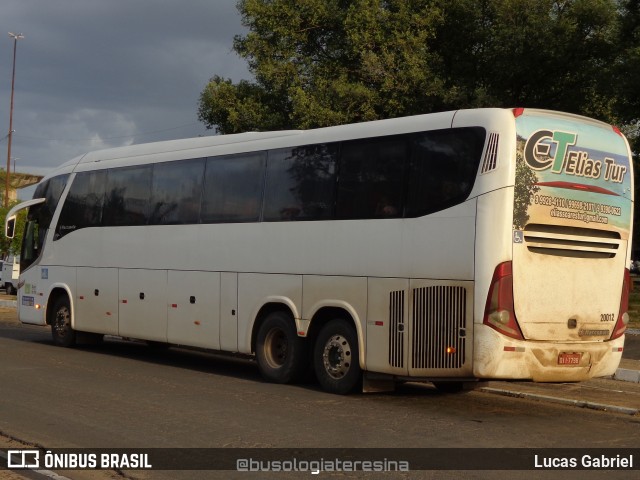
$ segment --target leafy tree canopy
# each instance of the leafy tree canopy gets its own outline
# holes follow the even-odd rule
[[[296,128],[310,128],[453,109],[489,106],[521,106],[547,108],[583,114],[614,123],[634,125],[640,105],[637,76],[629,74],[640,69],[640,0],[427,0],[240,0],[237,5],[248,34],[235,37],[234,50],[247,61],[254,79],[237,82],[215,75],[200,94],[199,119],[221,133]]]

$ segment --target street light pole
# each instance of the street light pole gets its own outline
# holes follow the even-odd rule
[[[14,39],[13,60],[12,79],[11,90],[10,113],[8,140],[7,165],[5,184],[5,197],[4,202],[6,208],[9,204],[9,187],[11,151],[13,128],[13,115],[14,97],[15,75],[17,40],[24,38],[25,35],[9,32],[9,37]]]

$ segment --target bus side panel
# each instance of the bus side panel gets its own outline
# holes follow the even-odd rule
[[[127,269],[119,269],[119,336],[163,342],[167,342],[167,270]]]
[[[22,286],[18,290],[17,300],[18,312],[18,318],[22,323],[38,325],[46,325],[46,308],[44,308],[46,300],[43,294],[48,294],[49,289],[47,284],[48,280],[44,280],[42,270],[40,266],[34,265],[26,271],[22,273],[21,278]],[[46,276],[48,277],[49,269],[45,267]]]
[[[234,272],[221,272],[220,283],[220,307],[219,311],[220,323],[219,331],[220,343],[220,349],[229,352],[238,352],[238,274]]]
[[[473,282],[442,280],[369,278],[368,300],[366,364],[369,371],[405,376],[422,377],[470,377],[472,372],[473,342]]]
[[[238,277],[238,297],[239,301],[238,318],[238,350],[242,353],[251,354],[251,341],[253,326],[260,309],[267,303],[279,303],[287,307],[292,312],[294,319],[299,319],[302,305],[302,275],[296,275],[240,273]]]
[[[361,277],[323,276],[305,275],[303,279],[303,309],[302,318],[313,322],[313,317],[322,307],[335,307],[345,310],[354,321],[358,336],[359,344],[360,363],[362,368],[366,367],[364,347],[366,343],[366,330],[365,326],[367,307],[367,277]]]
[[[114,335],[118,335],[118,270],[114,268],[103,268],[77,267],[77,289],[75,293],[75,329],[82,331]]]
[[[409,283],[408,279],[388,278],[368,278],[368,295],[366,337],[366,366],[371,371],[406,376],[408,371],[406,358],[409,346],[408,316],[409,308],[408,301]]]
[[[503,262],[510,261],[512,257],[512,228],[514,189],[510,186],[483,195],[478,198],[477,205],[475,257],[475,291],[476,299],[474,303],[474,320],[476,324],[482,324],[488,293],[496,266]]]
[[[400,232],[384,245],[376,245],[376,249],[367,250],[371,242],[367,239],[367,245],[362,250],[363,259],[362,264],[367,265],[367,260],[373,251],[378,252],[380,257],[393,259],[396,266],[392,271],[399,277],[422,278],[474,280],[474,248],[476,223],[476,199],[471,199],[455,206],[414,220],[404,220]],[[380,276],[386,276],[386,272],[380,272]]]
[[[41,325],[46,325],[47,307],[49,296],[54,289],[59,288],[68,293],[74,291],[76,284],[76,269],[72,267],[62,267],[58,266],[52,267],[34,265],[21,275],[21,286],[18,297],[19,318],[22,323]],[[74,297],[70,295],[70,301],[72,313],[72,322],[75,322],[74,316],[75,310]]]
[[[169,343],[213,349],[220,349],[219,317],[220,307],[220,273],[216,272],[184,271],[172,271],[168,271],[168,320],[167,339]]]

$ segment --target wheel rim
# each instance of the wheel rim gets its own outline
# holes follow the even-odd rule
[[[323,362],[326,372],[334,379],[341,379],[347,374],[350,368],[352,355],[351,347],[347,339],[341,335],[334,335],[326,342],[323,352]]]
[[[267,362],[271,368],[278,368],[284,365],[287,358],[288,350],[288,343],[286,335],[282,329],[276,328],[270,330],[265,339],[265,348],[264,355]]]
[[[58,310],[54,322],[54,329],[57,336],[62,337],[66,335],[69,330],[70,318],[69,310],[66,306]]]

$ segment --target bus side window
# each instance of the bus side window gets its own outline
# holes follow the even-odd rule
[[[405,217],[415,217],[425,215],[451,207],[466,200],[473,187],[484,145],[486,133],[484,128],[474,127],[430,131],[414,135],[408,175],[408,196]]]
[[[57,240],[70,233],[79,229],[93,227],[99,227],[102,222],[102,213],[107,173],[106,169],[97,171],[78,173],[75,177],[65,200],[58,222],[54,239]]]
[[[115,168],[108,171],[107,186],[106,186],[102,224],[106,226],[136,226],[148,224],[150,211],[151,178],[152,170],[152,165],[121,168]]]
[[[265,164],[265,153],[257,152],[230,156],[212,157],[207,159],[205,175],[205,183],[201,211],[201,223],[246,222],[255,222],[259,220],[264,182]]]
[[[184,224],[197,224],[199,219],[205,167],[205,159],[195,159],[194,160],[167,162],[154,165],[152,183],[150,225]]]
[[[268,151],[266,190],[263,220],[268,221],[317,220],[332,218],[335,188],[336,168],[337,153],[338,149],[336,144],[319,144]]]
[[[340,159],[336,218],[341,219],[361,219],[385,217],[402,217],[403,188],[404,172],[407,155],[408,137],[404,135],[399,135],[386,138],[366,139],[344,142],[342,145]]]

